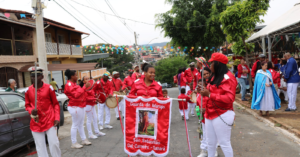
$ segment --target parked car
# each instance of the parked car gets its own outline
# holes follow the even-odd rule
[[[29,114],[25,109],[25,98],[23,94],[12,92],[0,92],[0,156],[4,155],[33,141],[32,134],[30,128],[30,122],[31,118]],[[64,117],[63,108],[61,106],[60,114],[60,126],[62,126],[64,122]],[[58,103],[62,106],[61,102]]]
[[[68,109],[67,110],[68,106],[69,100],[67,96],[63,93],[56,93],[57,99],[59,101],[62,103],[62,107],[64,111],[67,111]]]
[[[172,88],[172,84],[164,83],[161,84],[162,88]]]

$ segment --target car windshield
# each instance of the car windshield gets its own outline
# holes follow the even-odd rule
[[[168,84],[166,83],[161,84],[166,86]]]

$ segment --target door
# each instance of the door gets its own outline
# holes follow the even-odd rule
[[[48,42],[52,43],[51,34],[49,33],[45,33],[45,41]]]
[[[52,79],[53,77],[56,82],[59,88],[61,88],[61,87],[63,84],[63,75],[62,71],[52,71]],[[61,61],[52,61],[52,64],[61,64]]]
[[[4,95],[0,95],[0,97],[4,103],[7,108],[10,120],[11,120],[11,125],[13,133],[14,141],[13,139],[14,145],[15,145],[28,141],[33,138],[32,137],[32,136],[30,128],[30,121],[31,119],[29,114],[25,109],[25,98],[16,94],[2,94]]]
[[[4,67],[0,68],[0,87],[8,87],[8,83],[7,85],[9,79],[14,79],[16,81],[17,85],[17,87],[19,87],[18,74],[18,70],[14,68],[8,67]]]
[[[10,120],[8,115],[6,111],[5,113],[4,103],[0,100],[0,156],[3,154],[1,153],[5,154],[5,151],[9,149],[9,148],[13,146],[13,135],[11,125],[11,120]]]

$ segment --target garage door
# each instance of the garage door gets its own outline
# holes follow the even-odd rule
[[[56,81],[59,88],[61,88],[61,87],[63,84],[63,78],[62,71],[52,71],[52,76],[55,80]]]

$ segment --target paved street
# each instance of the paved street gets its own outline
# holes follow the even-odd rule
[[[291,157],[300,156],[300,147],[262,122],[258,121],[246,112],[235,107],[236,115],[236,125],[232,131],[232,144],[234,151],[235,157],[252,157],[256,156],[261,157],[265,157],[269,156],[276,157]],[[111,124],[115,127],[111,130],[105,129],[104,131],[107,135],[98,139],[90,140],[93,144],[90,146],[86,146],[81,149],[70,149],[71,143],[69,133],[71,124],[69,119],[67,119],[65,125],[60,130],[60,144],[63,157],[124,157],[128,156],[124,153],[123,142],[123,137],[120,124],[116,119],[114,110],[111,110],[112,116]],[[178,111],[178,102],[173,101],[172,114],[170,150],[168,156],[173,157],[189,157],[188,150],[185,129],[184,124]],[[195,157],[200,153],[199,144],[199,135],[196,131],[199,125],[196,117],[191,117],[188,123],[191,146],[193,156]],[[168,90],[171,97],[177,97],[178,93],[178,88],[173,88]],[[221,149],[218,147],[219,156],[222,157],[224,156]],[[31,155],[27,157],[35,157],[38,155]],[[79,135],[78,140],[80,141]]]

